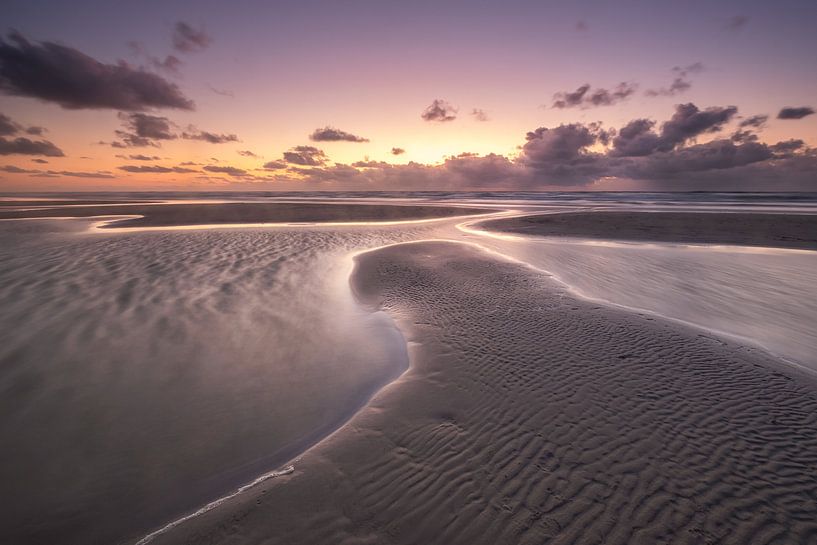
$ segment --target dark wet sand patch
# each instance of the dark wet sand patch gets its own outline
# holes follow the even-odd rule
[[[482,224],[484,228],[527,235],[575,237],[635,241],[726,244],[811,249],[817,249],[817,215],[793,214],[670,212],[585,212],[529,216],[494,220]]]
[[[113,205],[78,207],[74,206],[20,211],[16,210],[0,210],[0,219],[109,216],[122,215],[140,215],[145,217],[116,221],[104,226],[110,228],[164,226],[256,223],[373,222],[417,220],[495,212],[485,209],[439,206],[299,203],[220,203],[212,204],[190,203],[178,204]]]

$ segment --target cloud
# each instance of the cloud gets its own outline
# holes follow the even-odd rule
[[[24,132],[30,135],[37,136],[41,136],[48,131],[44,128],[35,126],[26,127],[14,121],[9,117],[1,113],[0,114],[0,136],[9,136]]]
[[[119,117],[130,131],[138,137],[154,140],[170,140],[178,138],[172,131],[174,126],[168,118],[140,113],[125,114],[120,112]]]
[[[0,91],[9,95],[29,97],[55,103],[66,109],[116,109],[126,111],[137,111],[153,108],[171,108],[192,110],[194,105],[175,84],[169,82],[158,75],[140,68],[134,68],[122,61],[115,65],[102,63],[75,49],[51,42],[33,43],[18,33],[11,33],[6,41],[0,38]]]
[[[298,146],[286,152],[283,155],[284,160],[289,163],[305,166],[317,166],[325,164],[327,158],[324,152],[317,148],[310,146]]]
[[[158,156],[150,156],[139,154],[131,154],[129,155],[116,155],[117,158],[128,159],[132,160],[145,161],[152,161],[162,159]]]
[[[693,74],[697,74],[702,72],[706,69],[701,62],[696,62],[686,66],[677,66],[672,68],[675,77],[669,86],[656,89],[649,89],[645,91],[645,95],[650,97],[665,96],[674,96],[680,94],[689,90],[692,86],[689,76]]]
[[[366,160],[347,165],[299,167],[266,178],[281,186],[332,189],[455,190],[537,190],[562,187],[586,188],[595,186],[610,188],[612,184],[637,184],[642,188],[660,190],[755,190],[773,187],[789,190],[814,190],[817,183],[817,149],[809,148],[802,140],[790,140],[774,143],[761,143],[757,138],[740,141],[722,137],[699,143],[698,138],[717,134],[729,122],[737,118],[737,109],[732,106],[700,108],[690,103],[678,105],[670,118],[662,124],[650,119],[634,119],[617,130],[604,127],[599,123],[572,123],[550,128],[540,127],[528,133],[517,156],[461,154],[434,165],[414,163],[398,164]],[[763,125],[763,115],[745,119],[743,130],[749,131]]]
[[[405,149],[398,147],[393,147],[391,150],[391,154],[397,156],[397,155],[401,155],[405,153]]]
[[[0,155],[22,154],[23,155],[40,155],[52,157],[63,157],[64,153],[59,148],[49,141],[43,140],[36,141],[23,137],[18,137],[11,140],[0,136]]]
[[[94,178],[111,179],[115,177],[107,172],[102,171],[92,172],[59,171],[49,170],[25,169],[12,165],[0,166],[0,171],[16,174],[28,174],[37,177],[71,177]]]
[[[247,157],[257,158],[260,157],[253,152],[249,150],[241,150],[237,151],[237,153],[242,156]]]
[[[46,164],[50,163],[48,161],[43,159],[36,158],[31,160],[33,161],[31,162],[35,162],[39,164]]]
[[[309,136],[310,140],[318,142],[335,141],[343,141],[360,143],[369,142],[369,139],[365,138],[328,126],[323,128],[317,129]]]
[[[482,109],[474,108],[471,112],[472,117],[477,121],[482,122],[486,122],[490,120],[486,112]]]
[[[757,128],[762,128],[768,120],[768,115],[755,115],[750,117],[742,119],[739,123],[739,127],[744,128],[748,127]]]
[[[180,21],[175,24],[172,39],[173,47],[180,52],[187,53],[201,51],[208,47],[212,40],[210,36],[202,29],[197,29],[185,22]]]
[[[187,129],[192,132],[184,132],[181,134],[181,138],[191,140],[199,140],[214,144],[219,144],[231,142],[238,142],[239,140],[236,134],[221,134],[204,131],[199,130],[192,126]]]
[[[203,167],[203,170],[214,173],[223,173],[235,177],[247,176],[249,174],[246,170],[234,167],[228,166],[212,166],[208,165],[208,166]]]
[[[747,25],[750,19],[747,15],[736,15],[731,17],[726,20],[723,26],[724,29],[732,31],[738,31]]]
[[[554,94],[552,107],[558,109],[564,109],[577,107],[585,109],[593,107],[613,105],[627,99],[635,93],[637,89],[637,85],[631,83],[623,82],[612,89],[599,88],[592,90],[590,84],[585,84],[571,92],[561,92]]]
[[[0,114],[0,136],[8,136],[16,134],[22,130],[22,127],[7,116],[1,113]]]
[[[120,170],[132,173],[190,173],[199,172],[198,170],[181,167],[167,167],[156,165],[124,165],[117,168]]]
[[[286,169],[288,165],[283,161],[270,161],[263,164],[263,169],[268,170],[279,170]]]
[[[777,116],[778,119],[787,120],[795,120],[800,119],[813,114],[816,112],[812,107],[805,106],[801,107],[785,107],[780,110]]]
[[[574,28],[576,31],[581,32],[587,31],[589,28],[588,24],[583,20],[582,20],[575,22]]]
[[[436,99],[421,113],[421,118],[426,121],[443,122],[447,122],[455,120],[458,109],[446,101],[441,99]]]

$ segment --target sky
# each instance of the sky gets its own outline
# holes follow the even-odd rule
[[[676,190],[817,191],[817,2],[810,1],[624,1],[620,2],[476,1],[405,2],[341,0],[195,2],[134,0],[81,1],[4,0],[0,48],[0,192],[132,190]]]

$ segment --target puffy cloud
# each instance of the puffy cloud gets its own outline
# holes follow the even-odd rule
[[[241,177],[249,175],[246,170],[235,167],[229,166],[213,166],[209,165],[203,167],[203,170],[214,173],[220,173],[227,174],[234,177]]]
[[[140,138],[144,138],[152,140],[170,140],[178,138],[173,132],[173,124],[168,118],[140,113],[134,113],[128,114],[120,113],[119,117],[130,132]]]
[[[201,131],[192,126],[187,129],[192,132],[184,132],[181,134],[181,138],[191,140],[196,140],[203,141],[214,144],[219,144],[239,141],[237,135],[233,134],[220,134],[207,131]]]
[[[483,109],[474,108],[471,112],[472,117],[477,121],[482,122],[490,121],[486,111],[482,110]]]
[[[441,99],[436,99],[421,113],[421,118],[426,121],[443,122],[455,121],[458,109],[446,101]]]
[[[812,107],[805,106],[801,107],[785,107],[780,110],[777,116],[778,119],[785,120],[798,120],[815,113],[815,111]]]
[[[602,127],[599,123],[573,123],[551,128],[541,127],[528,133],[517,157],[465,154],[446,158],[441,164],[429,165],[415,163],[397,164],[366,160],[347,165],[315,166],[308,168],[290,168],[286,174],[274,175],[271,179],[282,185],[345,189],[446,190],[473,190],[500,189],[531,190],[561,187],[585,187],[597,183],[638,183],[643,187],[663,190],[767,188],[814,189],[817,182],[817,150],[809,148],[799,139],[770,144],[762,143],[755,138],[741,141],[721,137],[699,144],[696,138],[717,133],[728,122],[737,116],[737,109],[730,106],[701,109],[692,104],[677,105],[671,118],[661,125],[650,119],[635,119],[616,131]],[[760,117],[745,119],[744,131],[761,126],[764,120]]]
[[[175,24],[172,39],[173,47],[180,52],[187,53],[200,51],[208,47],[212,40],[210,36],[202,29],[198,29],[185,22],[180,21]]]
[[[635,93],[637,89],[636,85],[631,83],[623,82],[612,89],[599,88],[592,90],[590,84],[585,84],[571,92],[561,92],[554,94],[552,107],[558,109],[575,108],[573,107],[586,108],[612,105],[627,99]]]
[[[45,140],[33,140],[23,137],[18,137],[11,140],[0,136],[0,155],[22,154],[23,155],[40,155],[54,157],[63,157],[64,153],[57,146],[50,142]]]
[[[405,149],[398,147],[393,147],[391,150],[391,154],[397,156],[397,155],[401,155],[405,153]]]
[[[286,152],[284,152],[283,157],[286,162],[298,165],[307,166],[317,166],[325,164],[327,157],[323,151],[315,147],[309,146],[298,146]]]
[[[101,109],[108,108],[126,111],[136,111],[152,108],[172,108],[192,110],[194,105],[175,84],[169,82],[158,75],[140,68],[134,68],[122,61],[117,64],[104,64],[75,49],[51,42],[33,43],[18,33],[11,33],[7,41],[0,39],[0,91],[9,95],[29,97],[55,103],[66,109]]]
[[[369,139],[358,136],[329,126],[317,129],[308,137],[313,141],[319,142],[334,141],[342,141],[360,143],[369,142]]]

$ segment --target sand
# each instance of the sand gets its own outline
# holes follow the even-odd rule
[[[529,235],[593,238],[634,241],[729,244],[791,248],[817,249],[817,215],[793,214],[674,212],[587,212],[541,215],[502,219],[483,223],[485,228]]]
[[[408,341],[412,368],[384,389],[344,427],[294,461],[294,472],[265,482],[156,538],[153,543],[196,544],[534,544],[728,544],[815,543],[817,534],[817,383],[766,355],[669,322],[577,300],[544,275],[521,264],[504,261],[469,246],[444,241],[395,245],[359,256],[352,284],[361,301],[392,314]]]
[[[81,217],[127,215],[139,215],[144,217],[116,221],[103,226],[107,228],[255,223],[326,222],[364,222],[414,220],[494,212],[491,210],[445,206],[383,205],[304,203],[187,203],[183,204],[154,204],[81,206],[46,208],[23,210],[0,210],[0,219],[40,218],[51,217]]]

